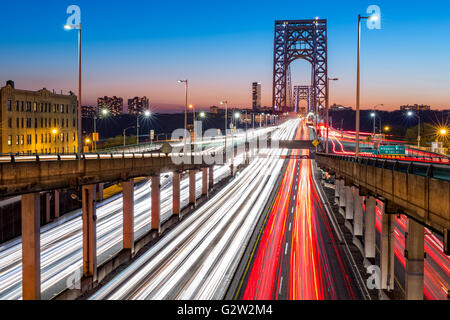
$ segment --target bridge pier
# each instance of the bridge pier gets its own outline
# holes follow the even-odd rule
[[[233,177],[234,177],[234,163],[232,162],[230,166],[230,176]]]
[[[134,252],[134,181],[135,180],[131,179],[122,183],[123,191],[123,249],[130,250],[132,255]]]
[[[346,205],[346,189],[344,180],[340,180],[340,185],[339,189],[340,194],[339,201],[339,211],[345,218],[345,210],[344,212]]]
[[[424,226],[418,223],[412,219],[408,219],[408,230],[405,247],[406,247],[405,256],[406,259],[405,300],[423,300],[424,284]]]
[[[355,190],[354,197],[354,207],[353,228],[353,234],[355,237],[359,237],[363,236],[363,198],[360,194],[360,189],[356,187],[353,189]]]
[[[383,203],[382,213],[381,242],[380,254],[381,256],[380,260],[381,278],[381,288],[390,291],[394,289],[394,258],[395,260],[394,251],[394,224],[395,216],[389,210],[387,202]]]
[[[99,183],[98,186],[97,201],[102,202],[104,199],[104,183]]]
[[[212,190],[213,190],[214,186],[214,167],[212,166],[210,167],[209,168],[209,189]]]
[[[339,204],[340,192],[340,181],[342,180],[336,179],[335,180],[335,203],[338,204]]]
[[[96,281],[97,275],[97,245],[96,222],[97,218],[96,213],[96,185],[88,185],[82,187],[82,207],[83,241],[83,275],[87,278],[93,278],[93,281]]]
[[[152,184],[151,189],[151,199],[152,203],[151,212],[151,224],[152,230],[156,230],[159,233],[161,229],[160,212],[160,176],[159,174],[151,177]]]
[[[345,186],[345,198],[346,196],[345,205],[345,219],[348,220],[353,220],[354,208],[354,202],[353,187],[351,186]]]
[[[45,200],[46,217],[46,223],[49,223],[51,220],[51,193],[47,192],[45,195]]]
[[[190,170],[189,173],[189,205],[196,206],[196,170]]]
[[[173,207],[172,211],[173,215],[180,215],[180,182],[180,178],[181,174],[178,172],[174,172],[173,174],[172,183],[173,203]]]
[[[54,193],[54,198],[55,214],[54,212],[55,219],[60,217],[60,192],[59,190],[55,190]]]
[[[374,259],[376,256],[376,198],[371,196],[366,196],[365,219],[364,238],[365,258],[371,259],[370,258]]]
[[[41,300],[41,280],[40,247],[40,197],[39,193],[33,193],[22,195],[21,205],[22,235],[22,292],[23,300]]]
[[[208,194],[208,168],[202,168],[202,196],[207,196]]]

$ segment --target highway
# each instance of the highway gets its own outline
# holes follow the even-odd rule
[[[450,287],[450,260],[448,256],[443,253],[443,244],[441,239],[425,227],[425,251],[426,257],[424,267],[424,297],[428,300],[447,300]],[[407,233],[408,219],[402,215],[395,219],[394,243],[395,263],[394,267],[395,281],[395,285],[399,287],[401,292],[404,293],[405,287],[405,277],[406,259],[404,255],[405,249],[405,234]],[[376,222],[377,234],[377,250],[379,253],[379,236],[381,232],[381,217],[383,202],[377,201],[377,218]]]
[[[82,230],[81,209],[68,214],[69,218],[63,217],[61,223],[52,224],[41,229],[41,286],[44,299],[49,299],[67,288],[66,279],[80,271],[82,266]],[[98,263],[100,264],[119,252],[122,248],[122,198],[120,194],[119,196],[99,204],[97,208],[97,245]],[[0,246],[0,300],[12,300],[21,299],[22,294],[21,285],[22,270],[21,259],[22,251],[20,238]],[[135,238],[138,239],[151,229],[151,182],[147,182],[135,189]],[[164,174],[161,180],[161,221],[164,222],[172,216],[172,190],[171,185],[172,181],[171,174]],[[187,177],[180,182],[181,207],[187,206],[189,194]],[[230,175],[229,165],[226,166],[215,166],[215,184]],[[202,174],[198,172],[197,177],[196,192],[197,198],[201,196],[201,180]],[[238,133],[234,141],[236,144],[245,141],[245,133]],[[243,162],[243,154],[235,158],[235,167]],[[274,130],[274,128],[255,130],[255,135]],[[223,139],[217,139],[214,144],[223,144]],[[208,146],[209,150],[218,150],[222,147],[214,147]],[[254,134],[250,131],[249,136]]]
[[[172,230],[142,256],[89,298],[93,300],[104,299],[112,300],[135,299],[139,300],[154,299],[222,299],[226,291],[255,226],[281,171],[284,160],[280,157],[287,154],[287,150],[275,150],[260,150],[260,155],[215,196]],[[273,136],[288,139],[293,137],[299,123],[297,119],[284,124],[280,130]]]
[[[425,252],[426,254],[424,276],[424,298],[431,300],[447,300],[448,292],[450,289],[450,258],[443,253],[443,243],[442,238],[425,228]],[[401,292],[404,293],[405,283],[405,274],[406,262],[404,254],[405,250],[405,235],[407,231],[407,218],[403,215],[395,218],[395,231],[394,235],[395,239],[395,285],[399,287]],[[333,153],[342,154],[354,155],[354,134],[345,132],[343,137],[340,132],[335,130],[330,130],[330,139],[332,146]],[[383,202],[377,201],[377,220],[376,224],[377,230],[378,253],[379,251],[379,238],[381,231],[381,217]],[[435,158],[434,154],[423,151],[421,151],[421,156]],[[411,150],[407,147],[407,151],[416,153],[418,150]],[[409,158],[408,161],[417,161],[417,159]],[[442,162],[431,159],[429,162]],[[424,162],[422,159],[417,162]]]
[[[312,165],[309,159],[295,159],[299,151],[293,151],[294,158],[290,160],[261,236],[252,254],[252,258],[243,276],[242,283],[237,293],[236,298],[247,300],[315,300],[346,299],[359,299],[363,297],[350,271],[351,267],[344,254],[342,247],[317,191],[312,175]],[[303,125],[297,134],[297,138],[309,139],[309,135],[307,127]],[[309,151],[304,150],[301,155],[308,155]]]

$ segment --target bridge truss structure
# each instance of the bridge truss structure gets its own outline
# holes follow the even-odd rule
[[[305,85],[301,86],[294,86],[293,101],[294,99],[295,106],[295,112],[298,113],[300,112],[300,101],[306,101],[307,103],[307,110],[311,110],[311,86]]]
[[[327,42],[327,19],[316,19],[314,20],[283,20],[275,21],[274,54],[273,89],[273,107],[276,112],[286,112],[295,110],[292,101],[290,94],[290,64],[297,59],[303,59],[311,63],[312,67],[311,76],[311,102],[308,112],[314,112],[317,114],[325,109],[328,93],[328,88],[327,79],[328,75]]]

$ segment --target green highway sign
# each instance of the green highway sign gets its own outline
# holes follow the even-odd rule
[[[380,146],[379,149],[379,155],[391,155],[398,156],[402,155],[402,156],[406,155],[406,147],[401,145],[394,145],[392,146]]]
[[[360,151],[360,153],[365,154],[378,155],[378,150],[374,149],[364,149]]]

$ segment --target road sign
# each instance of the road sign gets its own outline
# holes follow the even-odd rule
[[[314,140],[312,143],[313,146],[316,147],[321,143],[317,140]]]
[[[152,130],[150,132],[150,140],[154,140],[155,132],[156,131]]]
[[[374,149],[364,149],[359,153],[364,154],[378,155],[378,150]]]
[[[98,142],[99,140],[99,133],[97,132],[98,133],[93,133],[93,141]]]
[[[394,145],[390,146],[380,146],[379,149],[379,155],[389,156],[390,155],[396,156],[403,155],[403,156],[406,155],[406,147],[401,145]]]

